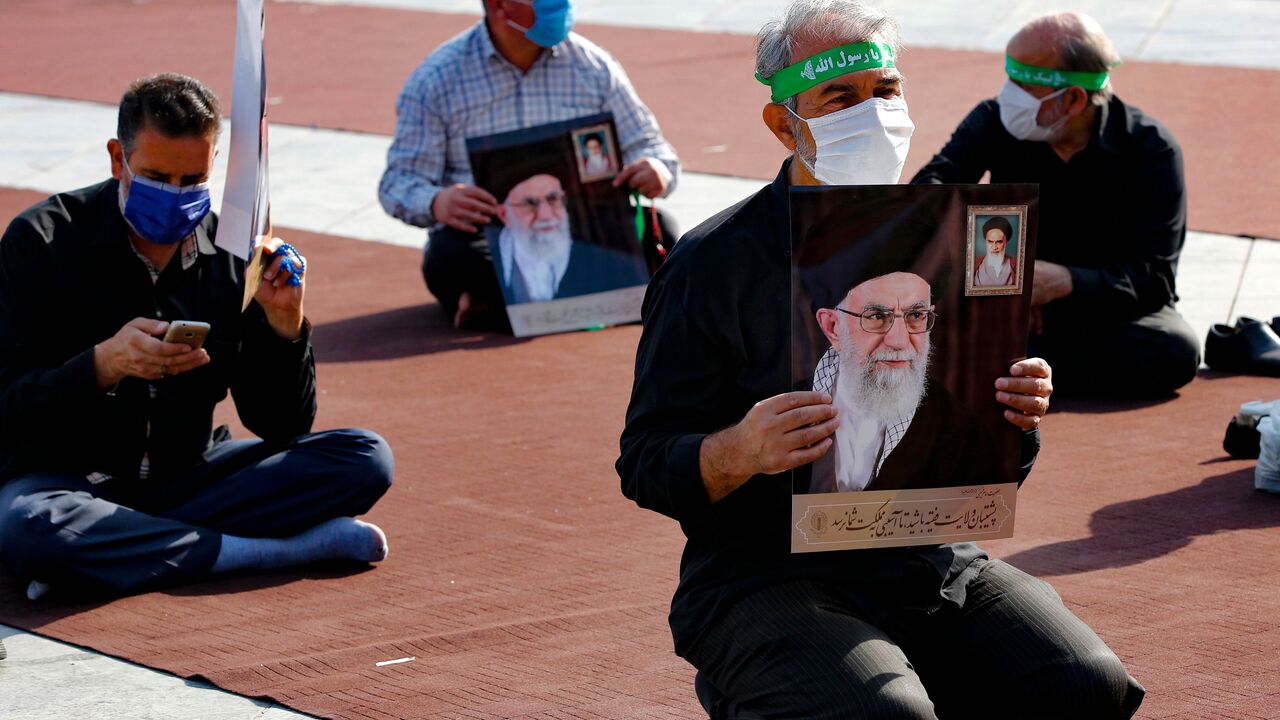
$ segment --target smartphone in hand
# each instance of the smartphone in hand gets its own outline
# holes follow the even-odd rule
[[[198,321],[174,320],[170,324],[163,339],[168,343],[179,343],[187,345],[193,350],[200,348],[205,340],[211,328],[210,324]]]

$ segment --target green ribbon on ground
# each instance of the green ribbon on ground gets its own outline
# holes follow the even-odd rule
[[[1006,70],[1008,77],[1015,81],[1029,84],[1054,88],[1077,86],[1090,91],[1100,90],[1108,84],[1109,72],[1087,72],[1060,70],[1023,64],[1006,55]]]
[[[802,61],[784,68],[765,79],[758,73],[754,76],[760,82],[772,88],[771,100],[776,103],[798,94],[828,80],[852,72],[878,68],[895,67],[895,58],[893,48],[887,44],[876,42],[859,42],[840,46],[816,54]]]

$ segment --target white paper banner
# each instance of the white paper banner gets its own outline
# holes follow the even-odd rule
[[[231,135],[225,188],[216,239],[216,245],[245,260],[251,260],[255,256],[261,237],[269,230],[269,191],[268,182],[265,66],[263,57],[264,19],[263,0],[238,0],[231,115]],[[256,281],[246,291],[246,298],[251,296],[256,286]],[[247,276],[256,279],[256,273],[245,272]]]

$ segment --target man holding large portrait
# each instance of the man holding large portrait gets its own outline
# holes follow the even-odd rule
[[[832,452],[834,435],[847,419],[824,392],[793,389],[790,191],[793,186],[895,184],[905,159],[912,129],[895,58],[901,49],[895,20],[854,0],[792,0],[780,21],[768,23],[759,35],[755,75],[774,90],[762,118],[790,154],[773,183],[685,235],[648,287],[633,391],[617,465],[624,493],[638,504],[678,520],[687,538],[670,618],[677,653],[699,669],[699,697],[714,718],[966,717],[975,687],[998,687],[983,699],[984,718],[1128,718],[1135,712],[1144,692],[1097,635],[1071,613],[1048,585],[966,543],[792,555],[785,529],[793,490],[786,471],[806,466]],[[1048,364],[1034,358],[1014,364],[986,395],[987,408],[1026,430],[1022,466],[1028,471],[1040,442],[1036,429],[1052,389]],[[894,314],[913,309],[920,297],[892,305]]]

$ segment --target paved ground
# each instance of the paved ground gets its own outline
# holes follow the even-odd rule
[[[985,0],[981,2],[959,2],[955,0],[882,0],[876,3],[899,18],[907,46],[1002,51],[1010,35],[1030,18],[1053,9],[1075,9],[1091,14],[1106,28],[1122,57],[1132,60],[1280,69],[1280,43],[1275,42],[1274,30],[1280,23],[1280,3],[1269,0],[1082,0],[1063,4],[1031,0]],[[777,15],[780,0],[581,0],[576,15],[584,23],[754,35],[763,23]],[[371,6],[479,15],[480,0],[282,0],[311,4]]]
[[[270,143],[273,217],[278,226],[418,248],[425,240],[425,232],[386,216],[375,197],[390,137],[380,135],[273,124]],[[104,141],[114,128],[115,108],[103,104],[0,92],[0,137],[21,137],[24,142],[0,156],[0,186],[51,192],[97,183],[108,170]],[[1179,271],[1180,308],[1201,338],[1212,324],[1242,315],[1269,317],[1280,310],[1280,242],[1191,232]],[[757,190],[763,183],[759,180],[684,172],[678,190],[662,204],[686,231],[707,217]],[[223,175],[230,132],[223,132],[215,178]],[[220,206],[222,188],[216,181],[212,187],[215,208]]]
[[[268,718],[307,717],[123,662],[0,626],[10,657],[0,663],[0,718],[128,717]],[[271,131],[273,202],[278,225],[372,241],[414,246],[422,243],[422,232],[384,217],[374,194],[389,140],[386,136],[277,125]],[[1127,59],[1280,69],[1280,1],[1135,0],[1120,4],[1089,0],[1074,5],[1099,17]],[[99,181],[107,171],[103,141],[113,133],[115,109],[105,105],[0,92],[0,137],[7,138],[0,159],[0,186],[53,192]],[[1244,314],[1268,317],[1280,309],[1280,242],[1191,233],[1180,270],[1181,308],[1201,337],[1210,325]],[[1042,9],[1042,3],[1014,0],[971,3],[952,0],[897,0],[883,3],[902,18],[905,38],[911,46],[999,50],[1012,29]],[[579,4],[581,21],[613,25],[752,34],[781,4],[776,0],[587,0]],[[758,187],[761,181],[689,173],[667,205],[685,229]],[[313,4],[344,4],[474,13],[478,0],[305,0]]]
[[[174,718],[190,718],[202,720],[286,720],[306,718],[310,716],[222,691],[207,684],[180,678],[64,643],[47,639],[0,625],[0,637],[8,652],[8,658],[0,663],[0,717],[12,720],[66,720],[71,717],[89,720],[168,720]]]

